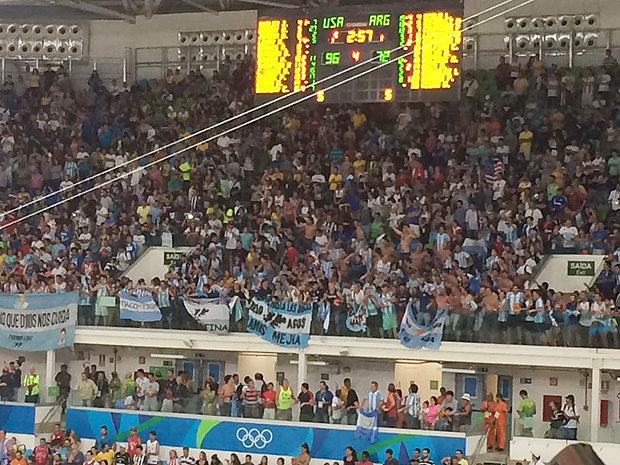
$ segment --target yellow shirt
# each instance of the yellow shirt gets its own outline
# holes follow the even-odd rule
[[[354,128],[356,129],[365,123],[367,119],[364,113],[357,113],[352,116],[352,120]]]
[[[529,131],[522,131],[519,135],[520,149],[521,151],[530,152],[531,150],[532,142],[533,138],[533,134],[532,132],[528,130]]]
[[[328,182],[329,182],[329,188],[330,190],[334,191],[338,189],[342,182],[342,175],[339,173],[333,173],[331,174],[330,174]]]
[[[364,172],[365,172],[366,162],[366,161],[362,159],[358,159],[353,163],[354,169],[355,174],[358,175]]]
[[[534,75],[538,76],[538,75],[542,74],[543,68],[544,68],[544,64],[542,60],[536,60],[532,63],[532,67]]]
[[[148,222],[148,215],[150,214],[151,210],[150,206],[142,206],[142,205],[137,208],[137,213],[139,217],[139,223],[144,224]]]
[[[296,132],[299,130],[301,124],[299,120],[296,118],[292,118],[289,122],[287,126],[287,129],[291,131]]]
[[[100,463],[101,463],[101,461],[105,459],[107,461],[108,465],[112,465],[115,453],[113,449],[109,449],[108,452],[105,452],[101,451],[95,456],[95,460]]]

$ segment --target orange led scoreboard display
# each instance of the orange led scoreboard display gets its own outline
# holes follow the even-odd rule
[[[257,28],[255,92],[257,96],[275,96],[295,92],[321,91],[316,100],[321,103],[397,101],[447,101],[459,98],[463,0],[413,1],[405,5],[385,5],[308,9],[301,9],[295,14],[283,14],[281,9],[261,12]],[[328,86],[373,67],[377,69],[335,89],[323,90]],[[361,65],[323,83],[319,81],[357,64]]]

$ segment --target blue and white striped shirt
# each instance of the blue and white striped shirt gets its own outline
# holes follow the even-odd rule
[[[371,411],[378,410],[381,402],[382,398],[381,392],[378,390],[374,392],[369,390],[366,394],[366,410]]]

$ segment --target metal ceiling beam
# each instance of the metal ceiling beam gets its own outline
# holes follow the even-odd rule
[[[302,5],[289,4],[285,3],[281,3],[277,1],[271,0],[239,0],[245,3],[249,3],[253,4],[269,6],[276,7],[294,9],[300,8],[301,6]]]
[[[217,15],[219,15],[219,11],[216,10],[206,6],[196,1],[192,0],[182,0],[182,2],[186,4],[194,7],[204,12],[211,13]]]
[[[76,9],[82,11],[93,13],[103,16],[115,19],[119,19],[133,23],[135,23],[135,16],[128,15],[115,10],[96,5],[78,0],[75,1],[71,0],[55,0],[55,2],[48,2],[51,4]]]

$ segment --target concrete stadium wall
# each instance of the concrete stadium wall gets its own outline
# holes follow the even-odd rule
[[[159,47],[179,45],[178,33],[183,32],[234,29],[255,28],[257,15],[256,10],[248,10],[244,11],[222,12],[217,15],[204,13],[157,15],[148,20],[141,16],[137,18],[136,24],[112,20],[98,20],[90,22],[90,55],[96,57],[125,57],[125,48]]]

